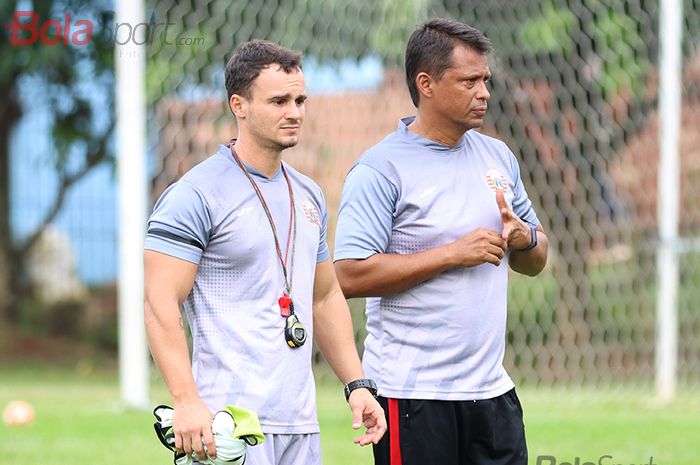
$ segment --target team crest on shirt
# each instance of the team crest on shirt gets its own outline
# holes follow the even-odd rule
[[[496,170],[492,169],[486,172],[486,181],[489,188],[495,192],[500,189],[503,190],[504,194],[508,193],[508,181],[506,177],[500,172]]]
[[[302,207],[304,214],[306,218],[310,223],[320,227],[320,216],[318,210],[314,204],[307,200],[302,203]]]

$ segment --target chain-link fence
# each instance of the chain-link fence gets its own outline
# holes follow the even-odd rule
[[[446,15],[481,28],[493,42],[491,107],[483,131],[505,140],[520,160],[526,186],[550,239],[549,267],[536,279],[511,275],[506,367],[520,383],[544,384],[651,385],[654,377],[657,225],[658,101],[666,96],[658,94],[659,7],[656,1],[569,0],[501,2],[406,0],[355,2],[347,0],[286,0],[174,2],[158,1],[149,6],[153,22],[165,25],[150,43],[147,62],[150,148],[154,156],[152,194],[155,199],[165,187],[235,134],[235,121],[227,110],[222,66],[240,41],[263,37],[304,52],[309,97],[302,142],[286,156],[293,165],[316,180],[324,190],[329,208],[329,242],[333,245],[335,217],[344,175],[361,153],[394,129],[399,117],[413,113],[401,70],[404,45],[414,27],[427,18]],[[684,6],[681,159],[681,233],[689,239],[700,235],[700,0],[686,0]],[[679,377],[684,383],[700,382],[700,251],[690,248],[681,255],[679,302]],[[315,92],[313,76],[321,66],[334,76],[335,88]],[[354,302],[358,341],[363,339],[361,301]],[[381,71],[380,83],[374,82],[371,67],[361,68],[359,59],[375,63]],[[359,77],[350,82],[341,78],[351,71]]]

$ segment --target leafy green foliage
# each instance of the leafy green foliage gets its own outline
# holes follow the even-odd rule
[[[648,71],[650,63],[640,51],[645,49],[646,45],[638,31],[638,23],[628,15],[611,10],[596,22],[594,30],[595,37],[601,48],[600,54],[603,62],[603,69],[598,82],[602,88],[605,96],[614,95],[619,92],[628,89],[639,95],[644,91],[645,83],[645,76]]]
[[[572,51],[575,45],[573,41],[572,33],[576,20],[573,12],[567,8],[557,8],[553,3],[545,3],[542,7],[542,11],[540,16],[534,17],[524,22],[518,32],[518,42],[522,44],[523,48],[535,52],[567,53]]]

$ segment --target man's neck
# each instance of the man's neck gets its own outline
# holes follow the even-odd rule
[[[466,131],[461,128],[453,128],[446,124],[440,124],[437,118],[426,115],[421,115],[420,109],[415,119],[408,127],[408,130],[422,137],[439,143],[451,147],[457,146]]]
[[[233,148],[241,161],[254,169],[254,170],[268,178],[273,177],[280,167],[282,154],[278,151],[263,147],[253,142],[246,138],[237,139]]]

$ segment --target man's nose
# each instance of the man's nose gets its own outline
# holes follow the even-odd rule
[[[292,119],[297,120],[302,118],[303,114],[303,104],[300,105],[295,102],[291,102],[287,107],[287,110],[285,115],[287,119]]]
[[[487,82],[483,81],[479,84],[479,88],[477,94],[477,98],[482,100],[486,100],[490,99],[490,93],[488,89],[488,85]]]

